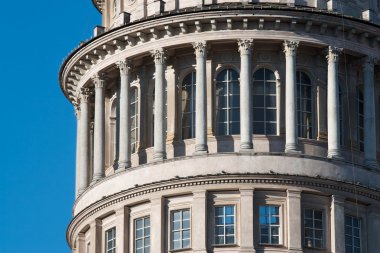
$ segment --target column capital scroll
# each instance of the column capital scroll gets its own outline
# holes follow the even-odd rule
[[[328,50],[328,54],[327,54],[326,58],[329,64],[330,63],[335,63],[339,62],[339,57],[343,50],[342,48],[335,47],[329,46]]]
[[[166,61],[166,50],[162,48],[157,49],[153,50],[152,49],[151,54],[154,60],[155,64],[164,64]]]
[[[196,57],[201,57],[203,58],[207,56],[207,42],[205,41],[197,41],[199,42],[194,42],[192,43],[193,47],[195,50]]]
[[[236,42],[238,43],[239,51],[241,55],[246,54],[248,54],[252,52],[252,49],[254,44],[254,40],[252,39],[240,39]]]
[[[86,104],[89,100],[90,94],[91,96],[91,89],[89,88],[81,88],[80,95],[80,102],[85,102]]]
[[[117,68],[120,70],[120,74],[123,75],[127,75],[131,69],[132,67],[132,61],[127,59],[122,61],[117,61],[116,64]]]
[[[293,41],[285,40],[283,44],[284,48],[284,52],[286,56],[295,56],[297,52],[297,49],[299,45],[299,41]]]
[[[93,83],[96,88],[103,88],[104,86],[104,82],[106,78],[106,75],[103,73],[98,73],[100,74],[95,74],[95,75],[91,77]]]

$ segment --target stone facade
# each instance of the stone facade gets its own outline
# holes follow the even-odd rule
[[[181,252],[292,252],[379,253],[380,213],[380,171],[378,163],[380,148],[380,51],[379,0],[341,1],[297,0],[255,1],[99,0],[93,2],[102,13],[103,25],[95,29],[95,36],[72,52],[61,67],[60,82],[63,93],[75,107],[77,120],[76,199],[73,210],[73,218],[67,230],[67,240],[74,253]]]

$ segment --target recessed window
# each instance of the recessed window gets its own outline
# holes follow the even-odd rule
[[[358,88],[357,89],[357,135],[359,147],[360,151],[364,151],[364,100],[362,91]]]
[[[222,245],[235,244],[235,206],[233,205],[227,205],[223,206],[216,206],[214,210],[215,224],[215,244],[218,245]]]
[[[361,253],[361,221],[359,218],[347,215],[345,217],[345,253]]]
[[[195,137],[195,124],[196,110],[195,106],[196,98],[196,72],[192,72],[185,77],[182,83],[182,91],[181,96],[182,102],[181,106],[182,110],[182,139],[187,139]]]
[[[240,133],[240,97],[239,74],[235,70],[231,69],[225,69],[218,74],[217,79],[215,90],[216,94],[216,131],[217,135],[231,135]]]
[[[309,139],[313,138],[313,128],[312,97],[312,88],[311,81],[308,75],[300,71],[296,72],[297,96],[297,114],[298,132],[298,136],[302,138],[309,138]]]
[[[138,111],[138,89],[134,87],[131,91],[130,97],[130,109],[131,129],[131,153],[136,153],[137,149],[138,137],[138,116],[139,118]]]
[[[135,253],[149,253],[150,251],[150,217],[143,217],[145,218],[140,218],[135,220]]]
[[[265,244],[279,245],[280,243],[280,208],[279,206],[271,205],[266,205],[264,206],[260,206],[259,209],[260,236],[260,243]]]
[[[191,233],[190,222],[190,211],[189,209],[185,209],[183,210],[173,211],[171,214],[171,247],[173,250],[190,248]]]
[[[315,248],[320,249],[324,248],[324,212],[321,210],[309,209],[305,209],[304,212],[304,246],[310,248]]]
[[[108,253],[116,253],[116,228],[111,228],[105,232],[105,238],[106,248],[105,252]],[[89,248],[89,245],[88,246]]]
[[[274,72],[268,69],[263,68],[256,71],[253,77],[253,95],[252,99],[253,109],[253,133],[256,134],[269,135],[273,135],[277,134],[277,121],[276,88],[276,80]]]

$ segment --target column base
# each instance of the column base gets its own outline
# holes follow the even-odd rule
[[[286,144],[285,147],[285,153],[294,154],[301,154],[301,151],[298,150],[298,145],[294,143],[288,143],[290,144]]]
[[[155,162],[162,161],[165,159],[166,159],[166,152],[164,151],[162,152],[155,152],[153,156],[153,159]]]
[[[193,155],[204,155],[208,153],[208,148],[207,144],[196,144],[195,147],[195,153],[194,151]]]
[[[131,167],[131,162],[129,161],[119,161],[118,166],[118,167],[115,171],[115,173],[118,173],[126,170],[126,169]]]
[[[379,170],[379,165],[377,161],[373,159],[365,159],[364,161],[364,165],[372,169],[380,171]]]
[[[341,154],[340,150],[336,149],[331,149],[333,150],[328,150],[328,154],[327,157],[333,159],[342,160],[344,159]]]
[[[244,142],[240,144],[240,152],[246,152],[244,151],[252,152],[253,150],[253,146],[252,142]]]

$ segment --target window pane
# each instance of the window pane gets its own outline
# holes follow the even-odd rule
[[[188,220],[190,219],[190,211],[189,210],[185,210],[184,212],[183,210],[183,219]]]
[[[183,222],[182,229],[186,229],[190,228],[190,220],[184,220]]]
[[[176,221],[174,222],[173,223],[173,230],[179,230],[181,227],[181,222],[180,221]]]
[[[190,248],[190,240],[188,239],[184,240],[183,241],[183,248]]]
[[[226,244],[234,244],[235,243],[235,239],[234,238],[236,237],[232,236],[226,236]]]
[[[254,73],[254,80],[264,80],[264,69],[262,68],[258,70]]]
[[[226,226],[226,235],[231,235],[235,234],[234,228],[233,224],[232,226]]]
[[[253,85],[253,94],[257,95],[261,95],[265,94],[264,89],[265,82],[263,81],[255,81]]]
[[[264,96],[262,95],[254,95],[252,100],[253,106],[254,107],[264,107]]]
[[[265,98],[266,102],[265,100],[266,104],[266,107],[276,107],[276,97],[274,96],[266,96]]]
[[[180,221],[181,219],[181,212],[176,211],[178,212],[173,212],[173,221]]]
[[[184,231],[183,232],[182,239],[190,239],[190,230],[186,230]]]
[[[224,235],[224,226],[217,226],[215,229],[215,234],[218,235]]]
[[[264,122],[254,122],[253,127],[253,133],[256,134],[265,134],[265,131]]]

